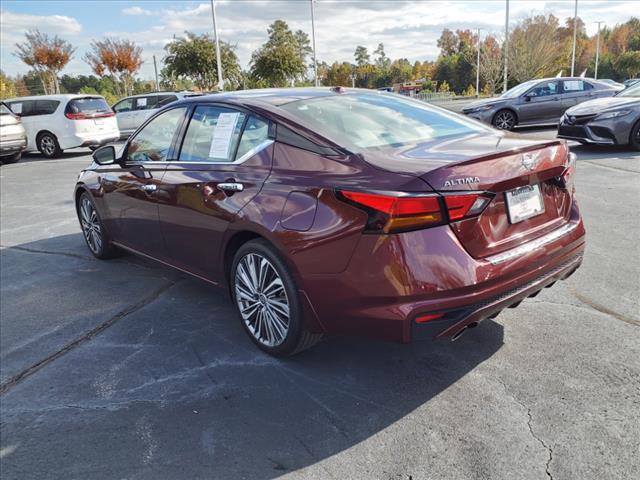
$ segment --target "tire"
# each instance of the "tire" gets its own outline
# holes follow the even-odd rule
[[[56,137],[51,132],[45,132],[40,134],[37,138],[37,147],[41,154],[47,158],[50,159],[59,157],[63,151],[60,147]]]
[[[517,118],[514,112],[508,109],[504,109],[498,111],[494,116],[492,120],[492,125],[496,128],[509,131],[513,129],[517,124]]]
[[[630,146],[633,150],[640,151],[640,121],[638,121],[633,127],[630,134],[629,143]]]
[[[21,159],[21,152],[18,152],[18,153],[10,155],[4,157],[0,157],[3,164],[11,164],[18,163]]]
[[[115,257],[119,252],[117,248],[112,243],[109,237],[93,201],[88,193],[84,191],[81,195],[78,201],[77,212],[84,239],[89,249],[94,256],[99,259],[107,259]]]
[[[322,334],[309,332],[305,327],[302,304],[294,278],[273,247],[264,240],[253,240],[242,245],[234,256],[230,274],[230,283],[233,302],[237,309],[240,320],[245,330],[253,342],[263,351],[273,356],[282,357],[293,355],[314,345],[322,339]]]

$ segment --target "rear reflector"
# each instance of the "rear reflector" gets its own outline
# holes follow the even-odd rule
[[[424,323],[433,320],[439,319],[443,317],[445,315],[442,313],[438,313],[440,314],[435,314],[421,315],[415,318],[416,323]]]
[[[447,207],[450,221],[459,220],[469,216],[475,215],[481,212],[491,200],[487,197],[476,193],[471,194],[451,195],[445,195],[445,202]]]

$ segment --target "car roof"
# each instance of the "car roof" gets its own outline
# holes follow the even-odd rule
[[[171,95],[201,95],[197,92],[187,91],[157,91],[155,92],[150,92],[123,97],[122,100],[130,98],[135,98],[152,96]]]
[[[98,94],[57,94],[55,95],[40,95],[19,97],[3,100],[6,102],[11,102],[27,100],[56,100],[61,101],[74,99],[79,98],[105,98]]]

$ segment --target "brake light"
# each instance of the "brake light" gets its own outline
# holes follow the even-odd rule
[[[573,153],[568,153],[568,160],[565,168],[562,174],[558,177],[556,179],[560,186],[573,193],[574,188],[573,181],[573,175],[575,172],[577,155]]]
[[[440,313],[436,314],[428,314],[419,316],[415,318],[416,323],[426,323],[426,322],[442,318],[444,315],[444,313]]]
[[[100,118],[112,117],[116,114],[112,112],[108,112],[102,113],[89,115],[82,113],[78,113],[66,112],[65,117],[72,120],[95,119]]]
[[[347,191],[339,191],[338,196],[349,203],[354,205],[367,212],[369,216],[367,223],[366,232],[395,233],[420,229],[444,224],[448,221],[455,221],[480,214],[490,201],[491,197],[483,193],[408,195],[396,195]]]

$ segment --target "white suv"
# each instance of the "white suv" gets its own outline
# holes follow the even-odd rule
[[[24,97],[16,98],[4,101],[14,113],[20,117],[27,136],[27,144],[26,151],[40,151],[46,158],[54,158],[58,156],[66,149],[82,147],[96,148],[107,143],[118,140],[120,136],[115,115],[108,105],[103,97],[92,95],[79,95],[65,94]]]
[[[161,108],[168,104],[186,97],[198,95],[198,93],[190,92],[156,92],[127,97],[121,100],[112,107],[116,115],[119,129],[123,137],[127,137],[134,133],[143,122]]]

